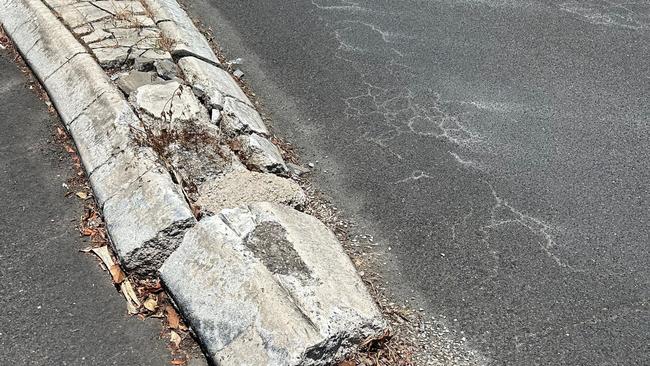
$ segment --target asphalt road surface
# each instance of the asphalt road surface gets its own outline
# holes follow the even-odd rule
[[[0,50],[0,365],[35,366],[120,365],[157,366],[168,364],[171,357],[164,340],[160,339],[161,324],[156,320],[143,321],[127,317],[125,301],[112,285],[109,274],[101,270],[96,259],[79,251],[89,245],[83,242],[76,228],[84,208],[75,195],[65,198],[67,189],[62,186],[74,173],[71,160],[61,145],[53,141],[53,133],[58,121],[47,112],[47,106],[27,86],[27,81],[5,51]]]
[[[273,119],[275,132],[297,145],[305,161],[316,162],[316,185],[331,195],[338,206],[373,235],[388,256],[384,275],[397,298],[415,298],[413,305],[448,323],[451,337],[466,337],[464,345],[479,359],[495,365],[650,365],[649,265],[650,107],[650,2],[629,0],[462,0],[394,1],[356,0],[268,1],[192,0],[188,11],[214,30],[214,36],[230,57],[243,57],[246,76]]]

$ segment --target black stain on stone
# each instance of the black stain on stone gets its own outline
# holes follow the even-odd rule
[[[292,244],[286,238],[286,231],[279,223],[273,222],[262,222],[246,237],[245,244],[262,263],[273,273],[287,275],[291,274],[301,276],[310,276],[310,272],[306,265],[295,250]]]

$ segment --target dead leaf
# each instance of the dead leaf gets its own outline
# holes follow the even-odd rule
[[[339,363],[338,366],[356,366],[356,363],[354,361],[348,360],[346,360]]]
[[[70,145],[66,145],[65,148],[65,149],[67,152],[73,154],[71,153],[75,153],[74,147],[73,149]]]
[[[115,284],[121,284],[124,280],[126,276],[125,275],[118,264],[113,264],[109,269],[110,274],[111,272],[112,279]]]
[[[130,314],[135,314],[139,313],[138,309],[141,305],[141,304],[135,292],[131,283],[128,279],[124,279],[120,285],[121,291],[123,295],[127,301],[127,309]]]
[[[152,312],[154,312],[156,309],[158,305],[157,300],[155,296],[150,296],[144,301],[143,306],[148,310]]]
[[[81,199],[84,200],[88,199],[88,194],[84,192],[81,191],[76,193],[76,196]]]
[[[94,232],[94,230],[90,228],[87,227],[82,230],[82,235],[85,236],[92,236]]]
[[[186,365],[186,360],[182,359],[173,359],[171,362],[172,365]]]
[[[165,309],[165,311],[167,318],[168,326],[172,329],[178,329],[180,325],[180,317],[179,315],[173,306],[169,305],[167,305]]]
[[[179,334],[172,330],[170,333],[170,342],[176,346],[177,349],[179,347],[182,340],[181,336]]]
[[[107,246],[103,246],[98,248],[93,248],[92,251],[95,254],[99,257],[106,267],[108,269],[110,269],[115,263],[112,258],[110,254]]]

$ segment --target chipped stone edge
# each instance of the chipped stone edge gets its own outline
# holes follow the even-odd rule
[[[103,212],[111,242],[124,266],[140,274],[155,273],[164,260],[175,248],[170,248],[154,258],[144,258],[138,249],[147,249],[162,238],[179,242],[184,232],[196,223],[191,209],[167,171],[159,162],[145,158],[129,134],[131,129],[141,130],[142,124],[122,95],[110,81],[102,68],[51,10],[48,6],[39,0],[0,0],[0,23],[26,62],[45,89],[74,141],[94,192],[98,195],[98,205]],[[129,227],[124,223],[139,222],[138,211],[144,206],[113,213],[105,212],[105,206],[119,199],[122,206],[128,206],[134,191],[166,192],[165,202],[144,205],[145,211],[149,207],[162,207],[169,222],[156,222],[151,226],[158,231],[150,237],[145,237],[135,250],[123,250],[133,247],[133,238],[118,233]],[[145,169],[147,174],[156,174],[155,180],[113,172],[116,179],[94,179],[93,173],[118,161],[125,153],[134,154],[129,163],[137,169]],[[57,72],[69,65],[75,67],[76,80],[57,80]],[[97,120],[86,124],[86,136],[75,129],[81,116]],[[92,137],[111,147],[111,151],[100,151],[98,158]],[[86,116],[84,112],[98,108],[108,111],[109,116]],[[112,123],[115,131],[112,136],[99,128]],[[108,197],[101,193],[115,190],[115,185],[119,185],[118,192]],[[141,269],[138,262],[147,267]],[[171,233],[178,237],[170,238]]]

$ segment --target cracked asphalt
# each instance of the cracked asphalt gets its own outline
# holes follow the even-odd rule
[[[275,132],[295,144],[304,160],[316,164],[315,184],[333,198],[335,204],[360,225],[360,232],[373,235],[383,255],[380,265],[389,292],[446,326],[463,363],[505,365],[650,365],[649,261],[650,101],[650,5],[647,1],[465,0],[377,1],[363,0],[261,1],[196,0],[188,4],[190,13],[209,27],[229,58],[243,57],[243,72],[272,119]]]
[[[127,315],[125,301],[114,287],[107,272],[101,270],[97,259],[79,251],[88,246],[80,237],[77,227],[84,208],[74,194],[66,198],[67,189],[62,185],[75,174],[70,157],[53,138],[54,128],[60,123],[47,112],[47,106],[28,87],[26,79],[6,52],[0,50],[0,310],[0,365],[164,365],[169,363],[170,355],[164,340],[160,339],[161,325],[157,320],[142,321]]]

